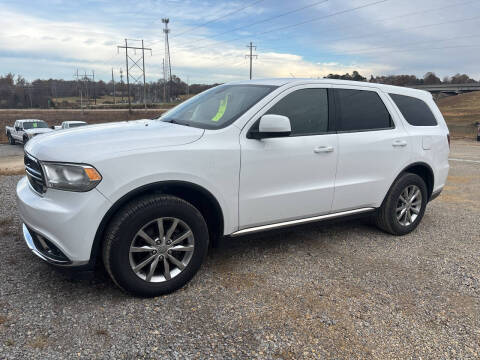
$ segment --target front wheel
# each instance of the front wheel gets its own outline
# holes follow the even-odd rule
[[[11,145],[15,145],[16,141],[15,143],[15,140],[9,132],[7,136],[8,138],[9,144]]]
[[[383,230],[394,235],[404,235],[409,233],[417,227],[423,217],[426,207],[428,196],[426,184],[422,178],[415,174],[409,173],[404,173],[394,182],[381,207],[377,211],[375,220],[378,227]]]
[[[188,202],[172,196],[161,195],[143,197],[128,204],[117,214],[107,230],[103,248],[103,258],[106,269],[115,283],[124,290],[135,295],[149,297],[170,293],[185,285],[198,271],[207,253],[209,240],[207,226],[200,212]]]

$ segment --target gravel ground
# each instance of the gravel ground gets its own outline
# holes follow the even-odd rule
[[[115,358],[195,359],[202,358],[282,359],[315,358],[432,358],[480,358],[480,201],[479,197],[480,163],[451,162],[451,175],[444,193],[429,205],[422,223],[416,231],[400,239],[383,233],[362,220],[312,224],[281,231],[223,241],[219,248],[212,250],[205,265],[189,285],[174,294],[153,299],[140,299],[127,296],[117,289],[101,270],[93,280],[72,281],[31,254],[21,238],[20,223],[15,209],[14,188],[19,176],[0,176],[0,278],[0,359]]]

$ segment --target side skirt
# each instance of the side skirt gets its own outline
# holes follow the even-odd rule
[[[368,212],[375,210],[375,208],[369,208],[362,208],[346,211],[318,216],[300,219],[288,221],[254,227],[243,229],[235,232],[230,235],[231,237],[237,236],[244,235],[257,232],[276,229],[291,226],[313,222],[347,216]]]

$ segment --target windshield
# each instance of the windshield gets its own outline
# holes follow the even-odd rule
[[[77,127],[87,125],[86,123],[71,123],[70,125],[69,123],[69,128]]]
[[[43,121],[38,121],[36,122],[25,122],[23,123],[23,127],[25,130],[39,128],[48,128],[48,125]]]
[[[275,86],[253,85],[221,85],[206,91],[196,96],[172,109],[159,118],[163,121],[168,121],[180,124],[207,129],[216,129],[224,127],[230,124],[243,114],[256,103],[276,88]]]

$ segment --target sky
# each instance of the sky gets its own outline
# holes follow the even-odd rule
[[[355,70],[368,77],[372,75],[413,74],[420,77],[431,70],[441,78],[458,73],[466,73],[476,79],[480,79],[480,0],[243,0],[220,1],[206,0],[100,0],[96,1],[32,0],[0,0],[0,74],[12,73],[21,75],[28,80],[52,78],[74,79],[74,71],[95,73],[95,78],[110,81],[113,72],[117,82],[121,68],[125,74],[125,53],[123,49],[117,50],[117,45],[124,45],[125,39],[143,39],[145,46],[153,50],[145,53],[146,81],[155,81],[162,77],[162,62],[165,52],[162,18],[169,18],[172,73],[191,83],[215,83],[246,79],[249,74],[248,45],[251,40],[255,46],[257,58],[253,59],[253,78],[294,77],[315,78],[334,73],[341,74]],[[129,45],[141,47],[141,41],[129,40]],[[131,51],[130,56],[136,61],[140,53]],[[141,74],[136,70],[131,70],[134,77]]]

